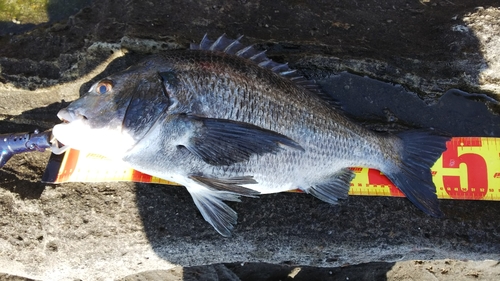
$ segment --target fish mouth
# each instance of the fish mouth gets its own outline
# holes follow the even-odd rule
[[[57,117],[64,123],[70,123],[77,120],[87,120],[87,117],[84,115],[77,112],[66,110],[68,109],[63,109],[58,112]]]
[[[51,139],[50,140],[51,146],[50,148],[53,154],[59,155],[63,153],[70,148],[69,146],[65,145],[57,140],[54,135],[51,135]]]
[[[57,116],[63,123],[56,125],[53,130],[53,132],[56,127],[66,126],[75,121],[80,120],[87,120],[86,116],[83,115],[76,112],[70,111],[65,108],[65,109],[60,110],[57,115]],[[51,152],[58,155],[63,153],[70,148],[69,146],[62,143],[52,134],[50,141],[51,143]]]

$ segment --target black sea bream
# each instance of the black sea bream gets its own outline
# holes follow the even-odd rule
[[[443,151],[448,138],[431,132],[411,131],[395,135],[375,133],[349,120],[325,99],[315,84],[297,75],[287,65],[274,62],[252,47],[245,47],[238,41],[223,36],[214,42],[205,37],[199,45],[192,45],[190,50],[176,50],[154,55],[123,71],[110,76],[93,85],[89,92],[58,113],[59,118],[67,122],[54,126],[53,135],[67,147],[96,153],[126,162],[136,170],[185,185],[204,218],[222,235],[229,236],[237,220],[237,214],[222,201],[238,201],[240,196],[254,197],[260,194],[281,192],[297,188],[331,204],[347,197],[350,183],[355,174],[347,167],[360,166],[381,170],[420,209],[432,216],[441,216],[431,176],[430,168]]]

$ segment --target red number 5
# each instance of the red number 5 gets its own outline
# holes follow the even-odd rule
[[[461,164],[465,164],[467,168],[467,186],[462,187],[460,183],[460,176],[443,176],[443,181],[446,192],[453,198],[458,199],[481,199],[486,195],[488,186],[487,167],[485,160],[482,156],[474,153],[466,153],[459,156],[458,153],[458,147],[460,143],[456,141],[451,141],[447,143],[447,149],[442,156],[444,168],[459,168]],[[474,147],[481,146],[481,142],[479,138],[478,141],[471,141],[467,143],[462,143],[462,147]]]

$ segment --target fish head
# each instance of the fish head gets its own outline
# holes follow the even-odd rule
[[[53,129],[53,135],[61,143],[70,148],[95,153],[115,159],[121,159],[149,130],[169,106],[170,102],[157,68],[157,59],[151,58],[123,71],[107,77],[92,85],[88,92],[78,99],[74,101],[65,108],[59,111],[58,117],[65,122],[57,125]]]

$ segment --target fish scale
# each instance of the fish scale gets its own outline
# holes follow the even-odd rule
[[[200,44],[192,44],[192,50],[177,50],[151,56],[129,69],[112,75],[95,84],[86,95],[59,112],[58,116],[68,122],[56,126],[53,132],[55,137],[67,146],[84,150],[96,150],[106,154],[108,149],[114,153],[106,156],[118,158],[138,171],[185,185],[204,218],[222,235],[229,236],[237,220],[236,213],[222,201],[239,201],[239,197],[279,192],[297,188],[333,205],[347,196],[354,172],[347,167],[360,166],[378,169],[386,174],[416,206],[432,216],[441,216],[429,168],[445,148],[447,137],[428,131],[405,132],[399,135],[383,135],[372,132],[346,118],[320,90],[316,84],[300,76],[286,65],[274,62],[253,47],[246,47],[238,41],[222,36],[214,42],[205,37]],[[99,142],[94,138],[104,133],[117,138]],[[111,104],[102,110],[94,110],[94,104]],[[151,87],[138,87],[147,80]],[[117,127],[109,127],[109,123],[122,125]],[[116,148],[116,142],[124,143]]]

